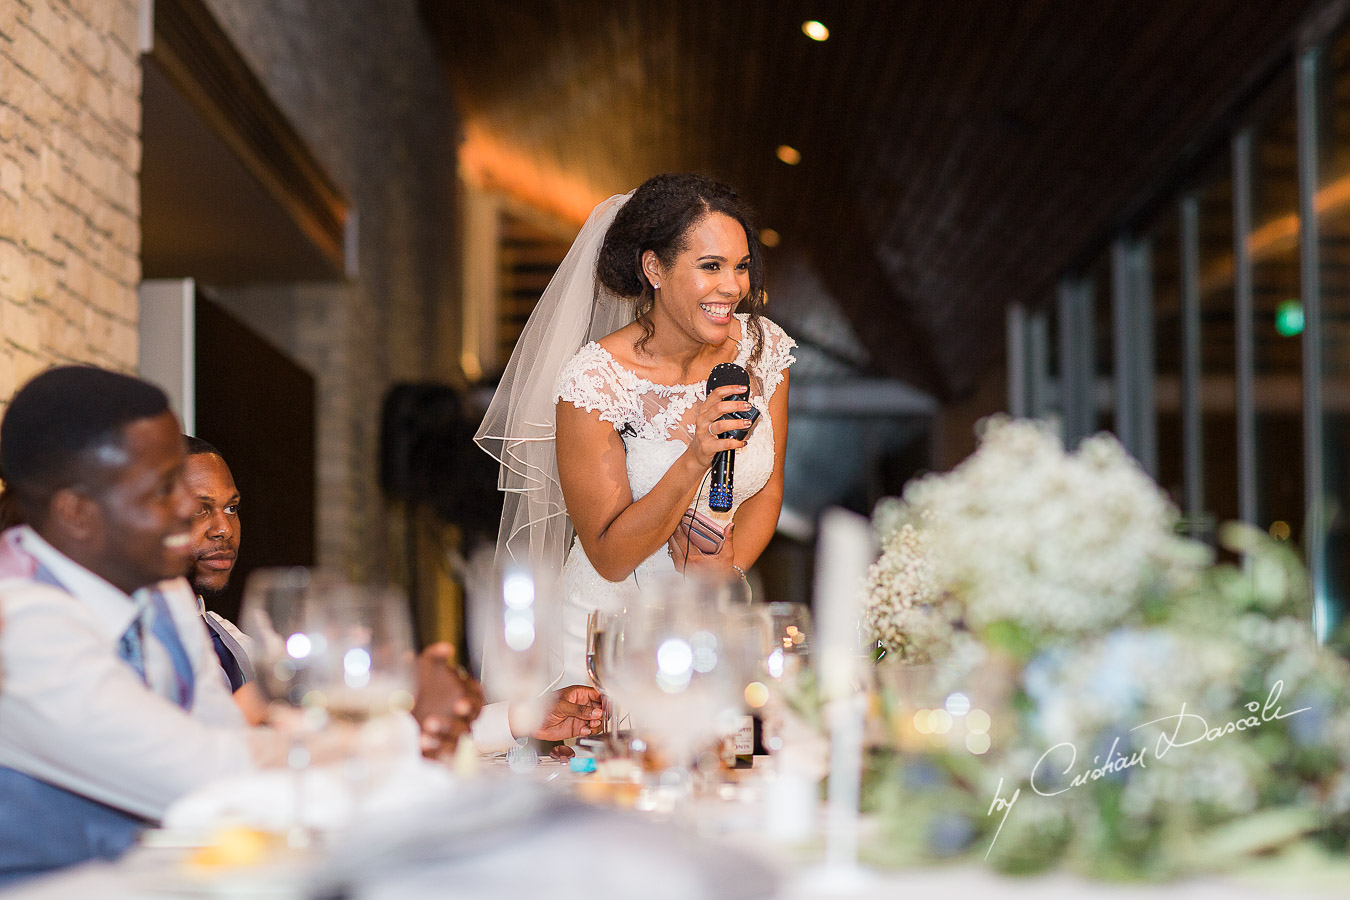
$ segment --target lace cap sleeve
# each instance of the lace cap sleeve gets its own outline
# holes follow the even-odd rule
[[[633,403],[629,393],[620,383],[609,355],[598,343],[590,342],[568,361],[560,374],[555,390],[554,401],[564,400],[589,412],[599,412],[601,419],[619,428],[633,419]]]
[[[783,371],[796,361],[791,352],[798,344],[777,324],[763,317],[761,321],[764,335],[764,346],[759,365],[764,395],[767,400],[772,397],[776,389],[783,379]]]

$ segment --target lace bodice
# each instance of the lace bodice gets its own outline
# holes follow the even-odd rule
[[[707,395],[705,382],[677,385],[655,384],[624,367],[598,343],[592,342],[583,347],[561,372],[555,399],[565,400],[591,412],[599,412],[601,419],[614,425],[624,440],[631,493],[634,501],[650,491],[687,446],[692,437],[694,408]],[[753,370],[748,364],[753,345],[743,315],[738,316],[744,338],[735,361],[748,369],[752,381],[750,401],[762,414],[748,439],[747,447],[737,451],[732,510],[727,513],[712,513],[707,507],[706,484],[699,503],[700,511],[713,518],[728,521],[741,502],[761,489],[771,475],[774,463],[773,423],[768,415],[768,403],[781,381],[784,370],[795,360],[790,354],[796,343],[775,324],[763,318],[764,350]]]
[[[565,400],[610,422],[623,438],[631,496],[635,501],[649,492],[684,451],[692,437],[693,407],[706,396],[706,382],[678,385],[656,384],[623,367],[598,342],[585,345],[565,366],[559,378],[554,400]],[[730,522],[740,504],[763,488],[774,471],[774,426],[768,404],[783,379],[783,371],[795,361],[790,351],[797,345],[779,326],[763,318],[764,348],[758,364],[749,366],[753,341],[745,325],[747,317],[739,314],[743,339],[735,362],[746,367],[751,379],[750,401],[761,414],[735,461],[732,510],[724,513],[713,512],[707,505],[708,484],[705,480],[697,505],[702,514],[723,524]],[[578,541],[574,541],[564,569],[564,661],[568,678],[584,680],[584,649],[586,610],[622,607],[626,596],[642,578],[673,568],[668,549],[661,547],[624,582],[611,583],[600,576],[587,559]]]

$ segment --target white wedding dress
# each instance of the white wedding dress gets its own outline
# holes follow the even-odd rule
[[[621,433],[626,453],[626,467],[633,501],[649,492],[686,448],[691,438],[694,406],[705,397],[706,383],[667,385],[653,383],[625,368],[595,341],[587,344],[563,367],[554,397],[595,413]],[[751,402],[761,413],[749,436],[747,446],[736,452],[732,510],[720,514],[707,506],[708,484],[706,477],[697,504],[699,512],[720,524],[728,524],[741,504],[764,487],[772,473],[775,460],[774,426],[769,413],[769,402],[794,359],[790,351],[797,345],[779,326],[761,317],[765,345],[758,364],[749,366],[753,340],[745,325],[748,316],[739,314],[743,339],[736,361],[751,374]],[[563,570],[563,684],[588,684],[585,665],[586,620],[591,609],[622,609],[644,581],[675,571],[669,549],[663,545],[622,582],[609,582],[597,572],[575,537]]]

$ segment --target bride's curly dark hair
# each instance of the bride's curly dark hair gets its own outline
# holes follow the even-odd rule
[[[646,180],[619,211],[606,234],[598,256],[596,276],[600,284],[616,295],[636,301],[636,319],[644,331],[635,348],[642,351],[655,332],[648,316],[654,305],[654,289],[642,271],[641,260],[645,251],[652,250],[664,267],[672,265],[676,257],[688,247],[688,232],[711,213],[721,213],[737,221],[745,231],[749,252],[749,291],[739,306],[748,313],[747,327],[754,343],[750,359],[752,366],[758,363],[763,349],[763,329],[760,318],[764,303],[764,260],[752,209],[729,186],[701,175],[686,174],[662,174]]]

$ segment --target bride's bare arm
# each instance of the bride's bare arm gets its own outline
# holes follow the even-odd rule
[[[788,373],[786,369],[782,372],[782,380],[769,402],[769,411],[774,430],[774,467],[769,479],[763,488],[740,504],[735,515],[734,546],[735,565],[746,571],[754,564],[774,534],[782,505],[784,478],[784,465],[788,427]]]
[[[741,422],[714,422],[723,413],[746,409],[749,404],[723,399],[745,388],[729,384],[714,391],[712,396],[700,404],[695,423],[694,439],[648,494],[634,502],[629,486],[622,440],[612,424],[602,421],[598,412],[591,413],[564,400],[556,404],[556,443],[560,481],[567,510],[589,560],[601,576],[611,581],[621,581],[669,539],[695,497],[717,451],[742,448],[745,442],[720,437],[720,431],[737,429]]]

